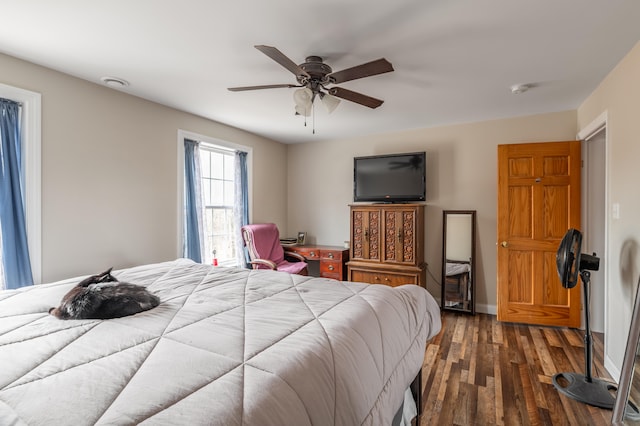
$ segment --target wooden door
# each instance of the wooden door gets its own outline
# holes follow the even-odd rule
[[[350,254],[351,260],[356,260],[379,261],[381,257],[380,249],[381,215],[380,207],[352,207],[351,212],[351,252]]]
[[[558,326],[580,327],[580,284],[569,290],[563,288],[558,277],[556,263],[556,254],[560,241],[569,228],[580,228],[580,196],[581,154],[580,141],[503,145],[498,146],[497,285],[498,321]]]

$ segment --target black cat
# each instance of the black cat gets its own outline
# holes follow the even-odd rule
[[[64,296],[59,307],[53,307],[48,310],[50,314],[60,319],[108,319],[132,315],[156,307],[160,302],[159,298],[142,286],[120,282],[111,274],[112,267],[105,272],[86,278]]]

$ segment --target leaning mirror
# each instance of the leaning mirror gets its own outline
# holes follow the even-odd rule
[[[637,291],[624,359],[616,399],[613,410],[612,419],[612,425],[640,425],[640,313],[640,280],[639,278]]]
[[[443,215],[443,252],[441,304],[442,309],[460,311],[475,314],[475,236],[476,210],[444,210]]]

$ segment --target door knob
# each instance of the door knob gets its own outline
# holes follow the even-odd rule
[[[502,241],[501,244],[501,246],[505,248],[508,247],[508,242],[506,241]]]

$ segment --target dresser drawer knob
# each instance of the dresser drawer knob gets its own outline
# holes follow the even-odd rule
[[[333,253],[329,253],[328,255],[328,259],[329,258],[333,259],[334,257]]]
[[[328,268],[331,272],[332,271],[334,270],[334,266],[333,265],[329,265]]]

